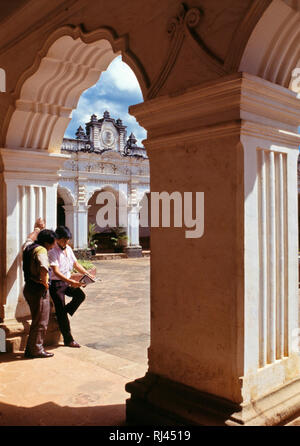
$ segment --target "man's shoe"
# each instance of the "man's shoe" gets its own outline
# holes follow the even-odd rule
[[[68,343],[64,343],[64,345],[70,347],[75,348],[79,348],[81,347],[77,342],[73,340],[74,341],[72,341]]]
[[[27,358],[33,359],[34,358],[44,358],[53,357],[54,355],[54,354],[49,352],[43,351],[41,353],[34,355],[33,355],[29,353],[25,352],[24,357]]]

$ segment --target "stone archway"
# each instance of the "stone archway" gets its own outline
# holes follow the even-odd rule
[[[74,230],[74,223],[72,217],[72,212],[75,207],[75,199],[71,191],[66,187],[58,186],[57,193],[57,226],[61,225],[68,226],[72,234]]]
[[[300,52],[299,35],[300,17],[299,12],[287,4],[292,2],[286,2],[274,0],[266,10],[260,19],[252,32],[247,44],[240,62],[239,71],[243,71],[255,75],[296,92],[300,91],[299,85],[300,62]]]
[[[18,97],[15,104],[15,109],[10,109],[10,114],[7,118],[6,146],[12,149],[41,150],[46,150],[50,153],[60,153],[61,143],[66,128],[71,118],[71,111],[75,109],[82,92],[96,83],[101,74],[115,57],[122,54],[123,59],[133,70],[144,94],[146,90],[147,79],[138,63],[128,50],[124,39],[116,39],[113,33],[107,29],[101,29],[92,33],[85,33],[79,28],[73,28],[63,27],[50,36],[36,60],[34,67],[25,72],[19,81],[15,93]]]
[[[103,185],[103,187],[92,190],[89,195],[90,197],[88,201],[88,225],[93,224],[95,225],[95,229],[98,234],[97,236],[99,252],[113,252],[113,245],[111,241],[110,242],[111,232],[115,229],[113,228],[119,227],[119,195],[120,191],[116,190],[113,186],[107,185]],[[111,225],[99,226],[97,220],[97,214],[100,209],[106,206],[108,201],[110,198],[114,204],[115,202],[115,208],[113,211],[113,221]],[[106,200],[101,200],[101,205],[98,200],[98,197],[102,192],[105,193]],[[106,214],[105,218],[109,217]]]
[[[108,185],[104,185],[103,187],[95,189],[89,194],[90,196],[88,203],[89,208],[88,213],[88,223],[94,223],[99,231],[103,231],[106,227],[98,227],[96,218],[98,210],[102,207],[105,206],[105,202],[101,204],[97,203],[98,193],[104,192],[111,193],[116,204],[115,223],[114,227],[119,227],[119,195],[120,191],[116,190],[113,186]],[[125,197],[123,198],[127,201]]]
[[[117,38],[113,32],[105,28],[92,33],[84,33],[80,28],[66,27],[57,30],[47,40],[37,57],[34,65],[21,76],[15,90],[16,100],[7,113],[5,129],[1,131],[5,138],[5,148],[1,150],[2,165],[6,183],[5,199],[10,205],[2,209],[8,224],[2,227],[6,232],[6,254],[3,253],[7,267],[5,290],[1,295],[1,318],[11,320],[30,316],[26,314],[16,314],[16,308],[23,284],[20,257],[20,249],[24,237],[33,230],[33,225],[36,218],[42,216],[46,219],[47,227],[55,229],[57,222],[57,193],[59,176],[58,171],[69,156],[60,154],[60,148],[65,130],[71,118],[72,111],[76,106],[82,92],[96,83],[101,74],[115,57],[122,54],[123,60],[131,66],[145,91],[147,80],[137,60],[128,49],[128,44],[125,38]],[[65,222],[73,234],[74,245],[86,247],[87,227],[84,191],[79,188],[76,204],[71,192],[64,188],[59,187],[59,193],[64,202]],[[21,236],[15,236],[14,232],[21,224]],[[78,218],[74,219],[75,212]],[[81,223],[83,228],[79,230]]]

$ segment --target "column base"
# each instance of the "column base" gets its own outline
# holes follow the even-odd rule
[[[196,390],[151,373],[147,373],[145,377],[126,384],[126,391],[131,393],[131,398],[126,401],[126,419],[128,424],[143,425],[154,425],[177,426],[181,425],[216,426],[268,426],[283,425],[300,415],[300,379],[297,379],[256,401],[252,401],[250,405],[235,404],[229,401]]]
[[[4,329],[6,336],[6,352],[11,353],[19,351],[24,351],[26,346],[28,336],[30,327],[30,320],[25,320],[19,321],[12,319],[4,322],[0,324],[0,328]],[[51,312],[44,344],[46,346],[54,345],[58,344],[61,339],[61,335],[54,313]]]
[[[142,253],[142,247],[138,245],[136,246],[130,246],[125,248],[124,251],[126,254],[128,258],[138,258],[143,256]]]

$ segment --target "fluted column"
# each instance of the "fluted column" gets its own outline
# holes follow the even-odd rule
[[[72,241],[74,249],[82,249],[84,250],[88,248],[88,210],[90,206],[80,203],[74,205],[67,205],[63,206],[65,210],[66,220],[66,225],[70,230],[72,234]]]
[[[137,202],[137,193],[136,189],[132,186],[131,193],[129,198],[128,211],[128,245],[125,250],[129,258],[130,257],[142,257],[142,248],[139,242],[139,213],[141,208]]]
[[[51,155],[46,152],[35,152],[6,149],[0,149],[0,154],[3,167],[1,175],[1,181],[4,186],[2,195],[3,203],[1,211],[1,221],[6,221],[6,225],[0,225],[2,245],[1,254],[1,268],[5,269],[3,276],[5,280],[2,286],[0,299],[1,309],[0,316],[3,321],[8,332],[12,333],[7,325],[15,326],[16,320],[21,321],[30,318],[30,312],[23,295],[22,246],[26,239],[27,235],[33,231],[35,222],[38,217],[44,218],[46,222],[46,228],[55,229],[56,225],[56,207],[57,187],[59,175],[58,171],[68,156],[62,155]],[[21,333],[18,327],[16,332]],[[22,323],[22,331],[24,327]]]

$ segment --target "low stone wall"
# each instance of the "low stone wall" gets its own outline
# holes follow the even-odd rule
[[[96,256],[94,255],[92,255],[91,250],[86,249],[73,249],[74,253],[77,259],[84,260],[91,260],[95,259]]]

